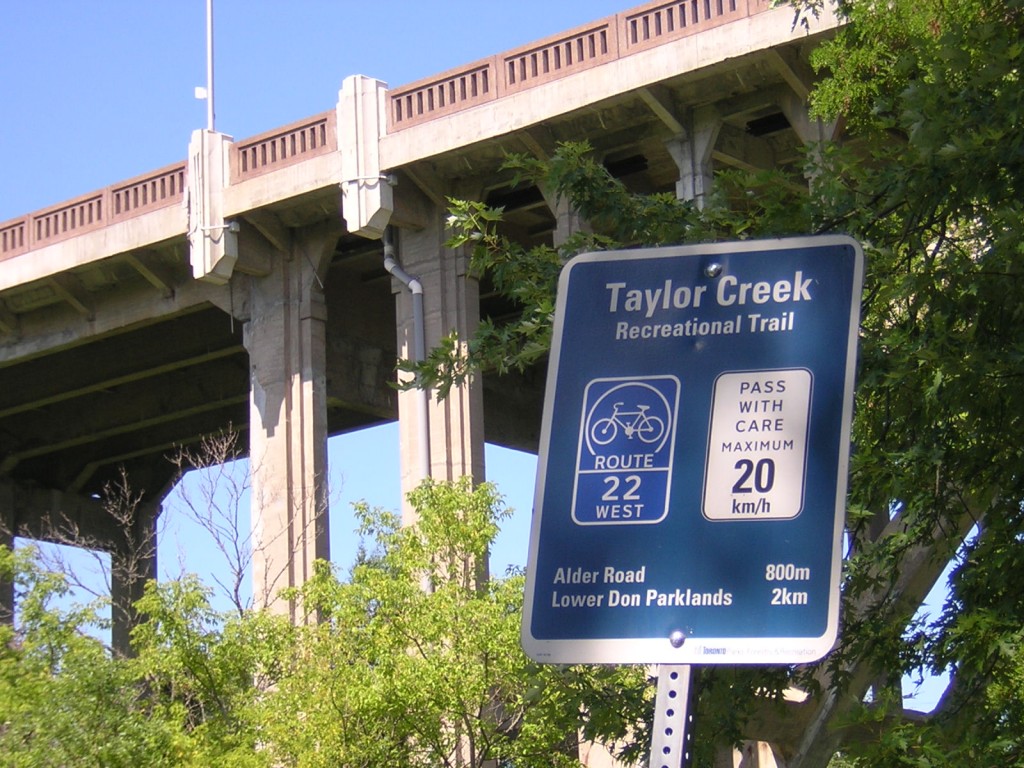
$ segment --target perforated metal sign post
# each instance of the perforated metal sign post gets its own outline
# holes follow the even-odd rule
[[[842,235],[584,254],[572,260],[561,273],[545,403],[522,632],[523,649],[535,660],[560,663],[796,663],[821,658],[835,643],[838,621],[838,585],[863,257],[859,244]]]

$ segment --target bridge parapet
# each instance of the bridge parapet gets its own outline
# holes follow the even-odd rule
[[[186,164],[182,162],[134,179],[110,187],[111,206],[111,221],[118,221],[182,202],[185,186]]]
[[[677,0],[673,2],[652,3],[630,11],[618,14],[619,26],[618,33],[623,56],[708,29],[771,9],[771,0]]]
[[[331,110],[258,135],[233,145],[230,154],[230,183],[237,183],[302,161],[315,156],[327,154],[338,149],[335,111]]]
[[[529,88],[619,58],[618,37],[615,33],[616,17],[610,17],[604,20],[543,41],[528,48],[515,50],[498,57],[502,64],[501,94],[505,95],[525,88]]]
[[[0,225],[0,261],[51,245],[129,219],[183,203],[186,185],[187,163],[180,162],[101,189]],[[335,111],[331,110],[250,138],[231,147],[231,183],[238,183],[338,149]],[[182,233],[186,225],[183,217]]]
[[[30,240],[27,236],[28,228],[28,216],[8,222],[0,228],[0,260],[15,256],[28,250]]]
[[[690,35],[769,10],[772,0],[655,0],[637,8],[574,29],[392,90],[389,94],[388,129],[391,133],[495,100],[509,94],[533,87]]]
[[[185,163],[179,163],[114,185],[6,223],[0,227],[0,261],[99,229],[105,226],[182,202],[185,183]]]

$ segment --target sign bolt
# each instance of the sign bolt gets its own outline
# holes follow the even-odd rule
[[[669,641],[674,648],[680,648],[685,643],[686,637],[686,633],[680,630],[674,630],[669,637]]]
[[[721,264],[716,262],[712,262],[706,266],[704,271],[706,276],[710,278],[717,278],[722,272],[723,268]]]

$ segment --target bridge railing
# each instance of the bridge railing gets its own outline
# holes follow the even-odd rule
[[[187,163],[182,162],[7,222],[0,224],[0,261],[137,216],[184,201]],[[232,145],[230,153],[230,183],[234,184],[302,161],[314,156],[337,151],[336,112],[331,110]]]
[[[180,163],[142,177],[110,187],[111,204],[111,219],[115,221],[136,216],[153,210],[182,202],[186,180],[186,163]]]
[[[331,110],[233,144],[230,151],[230,183],[234,184],[307,159],[311,157],[337,151],[336,111]]]
[[[394,132],[464,110],[690,35],[770,9],[773,0],[655,0],[630,10],[388,92],[388,132]],[[17,219],[0,223],[0,261],[130,218],[182,202],[185,192],[187,166],[182,162]],[[235,184],[338,149],[336,113],[332,110],[233,144],[230,151],[230,184]]]
[[[185,181],[185,163],[179,163],[117,184],[0,225],[0,260],[43,247],[155,210],[183,202]]]
[[[769,9],[772,0],[657,0],[567,32],[389,91],[388,131],[392,133],[466,109],[602,64]]]

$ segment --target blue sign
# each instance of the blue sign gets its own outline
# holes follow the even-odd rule
[[[801,663],[820,658],[831,649],[837,635],[840,561],[863,258],[859,245],[847,237],[830,236],[585,254],[570,261],[561,274],[548,377],[522,631],[523,648],[534,660],[558,663]]]

